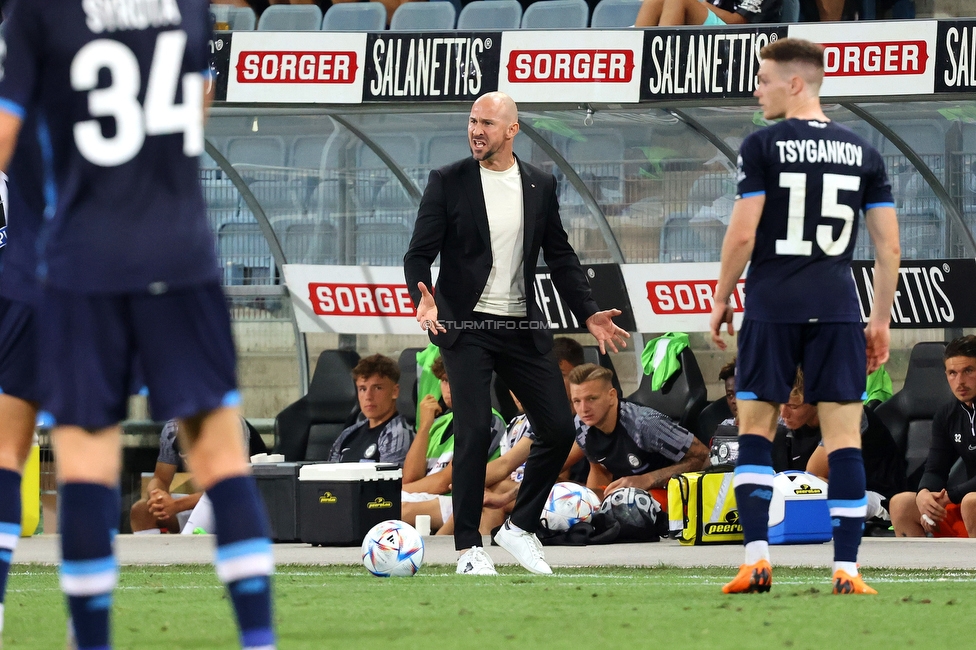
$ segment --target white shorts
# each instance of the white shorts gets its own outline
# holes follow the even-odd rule
[[[212,503],[206,493],[204,493],[193,510],[188,513],[187,521],[182,525],[181,534],[192,534],[195,529],[200,528],[212,535],[215,531],[215,523]]]
[[[453,514],[453,504],[451,496],[439,495],[435,495],[427,493],[417,493],[401,491],[401,501],[407,503],[421,503],[438,499],[439,506],[443,522],[447,522]]]

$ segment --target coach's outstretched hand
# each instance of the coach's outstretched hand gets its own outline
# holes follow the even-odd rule
[[[444,333],[447,331],[438,320],[438,310],[434,298],[424,283],[420,282],[418,287],[422,295],[420,304],[417,309],[416,319],[425,331],[432,330],[436,333]]]
[[[601,353],[605,355],[607,346],[615,353],[619,352],[617,346],[627,347],[625,339],[630,337],[629,333],[613,323],[612,318],[621,315],[622,311],[615,309],[599,311],[586,319],[586,326],[588,330],[597,340]]]
[[[727,346],[726,342],[721,338],[721,328],[722,324],[727,324],[727,332],[730,336],[734,336],[733,318],[734,312],[730,304],[716,302],[711,314],[710,321],[710,328],[712,341],[716,344],[719,349],[726,350]]]

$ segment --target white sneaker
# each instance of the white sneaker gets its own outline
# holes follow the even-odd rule
[[[457,574],[468,575],[480,575],[484,576],[497,575],[492,559],[482,547],[472,547],[459,558],[457,566]]]
[[[867,502],[865,519],[870,519],[876,517],[889,520],[891,519],[887,512],[882,506],[882,500],[884,497],[879,493],[871,491],[866,491],[866,496]]]
[[[545,560],[542,546],[535,534],[524,531],[517,532],[508,527],[510,522],[506,521],[497,532],[494,539],[497,544],[514,556],[521,565],[532,573],[547,575],[552,574],[552,570]]]

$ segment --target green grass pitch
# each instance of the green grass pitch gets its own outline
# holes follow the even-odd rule
[[[831,596],[826,570],[775,568],[771,594],[724,596],[719,587],[733,574],[732,570],[616,567],[560,569],[551,577],[532,576],[517,568],[502,568],[499,577],[460,577],[449,566],[426,566],[414,578],[378,579],[359,567],[280,566],[275,581],[279,649],[440,648],[578,648],[584,650],[679,648],[786,648],[824,650],[835,648],[962,648],[972,643],[972,622],[976,617],[976,571],[866,571],[867,581],[881,592],[877,597]],[[117,649],[237,649],[230,605],[211,568],[199,566],[124,567],[114,602],[114,641]],[[65,615],[55,567],[16,565],[10,575],[5,611],[4,648],[64,648]]]

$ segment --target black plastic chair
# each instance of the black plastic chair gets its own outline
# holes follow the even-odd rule
[[[939,408],[954,398],[946,380],[943,356],[946,345],[940,342],[923,342],[915,345],[912,350],[903,388],[876,408],[875,412],[889,430],[895,442],[905,455],[909,490],[916,490],[921,476],[931,443],[931,426],[934,415]]]
[[[356,389],[351,373],[361,357],[355,352],[343,350],[325,350],[320,354],[307,394],[281,411],[275,419],[276,446],[275,453],[284,454],[286,462],[296,462],[306,460],[327,460],[332,445],[340,433],[350,422],[351,417],[358,405]]]
[[[707,405],[701,412],[698,417],[698,421],[699,437],[708,444],[714,436],[717,428],[724,420],[732,417],[732,413],[724,396]]]
[[[680,368],[669,378],[659,390],[655,391],[650,388],[653,374],[643,376],[638,389],[626,399],[652,408],[664,414],[695,435],[707,445],[710,440],[701,436],[699,430],[699,416],[707,402],[707,389],[696,359],[690,348],[685,348],[679,355]]]

